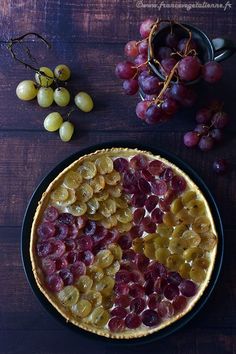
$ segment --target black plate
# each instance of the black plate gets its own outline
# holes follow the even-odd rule
[[[212,195],[208,188],[203,181],[193,169],[178,157],[164,150],[123,141],[122,142],[104,143],[84,149],[74,154],[63,161],[54,168],[42,181],[36,189],[28,205],[23,222],[21,238],[21,252],[22,260],[26,276],[34,293],[45,309],[55,317],[59,321],[79,334],[86,336],[91,339],[95,339],[99,341],[120,344],[144,344],[164,337],[174,332],[179,329],[191,320],[201,309],[208,299],[216,284],[220,271],[222,263],[224,247],[224,242],[223,229],[219,211]],[[42,194],[48,186],[61,171],[70,164],[83,155],[91,153],[99,149],[107,148],[118,147],[137,148],[141,150],[150,151],[155,155],[159,155],[173,163],[187,173],[192,180],[198,185],[208,202],[213,216],[218,236],[218,248],[214,267],[209,284],[205,290],[203,295],[198,301],[191,311],[183,317],[167,327],[145,337],[141,338],[127,340],[109,339],[92,333],[79,328],[71,323],[67,323],[64,317],[59,314],[40,291],[36,283],[32,270],[29,251],[30,243],[30,235],[32,222],[38,203],[41,198]]]

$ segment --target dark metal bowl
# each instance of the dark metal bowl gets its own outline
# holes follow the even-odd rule
[[[132,143],[124,141],[119,142],[105,143],[86,148],[75,153],[60,163],[50,172],[47,175],[38,186],[33,194],[26,210],[23,222],[21,238],[21,255],[25,273],[32,290],[44,308],[58,320],[79,335],[87,336],[90,340],[93,339],[101,342],[115,344],[135,345],[147,343],[160,339],[176,331],[189,322],[201,309],[207,301],[215,286],[219,275],[223,259],[224,241],[223,228],[218,208],[210,191],[203,181],[193,169],[178,157],[162,149]],[[116,147],[137,148],[141,150],[150,151],[155,155],[159,155],[173,163],[187,173],[192,180],[196,183],[203,193],[209,204],[214,220],[218,236],[218,248],[214,267],[209,284],[205,290],[203,295],[198,301],[191,311],[168,327],[164,328],[157,332],[141,338],[125,340],[117,339],[112,339],[100,336],[84,330],[76,326],[71,323],[67,323],[64,317],[59,314],[56,310],[40,291],[36,283],[32,270],[29,251],[30,243],[30,236],[33,219],[38,203],[41,198],[42,194],[48,186],[63,169],[80,157],[100,149],[109,148]]]

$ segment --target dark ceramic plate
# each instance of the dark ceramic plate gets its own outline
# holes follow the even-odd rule
[[[118,344],[141,344],[160,339],[176,331],[189,322],[201,309],[208,299],[216,284],[220,271],[222,263],[224,247],[224,240],[222,224],[219,212],[217,206],[211,193],[203,181],[193,169],[178,157],[168,152],[158,148],[143,146],[139,144],[130,143],[122,141],[123,142],[107,143],[94,146],[82,150],[69,157],[57,165],[41,182],[33,194],[26,211],[23,222],[21,240],[21,252],[22,260],[26,276],[34,293],[45,309],[63,324],[70,328],[80,335],[84,335],[91,339]],[[70,164],[83,155],[91,153],[99,149],[107,148],[118,147],[137,148],[141,150],[150,151],[155,155],[159,155],[173,163],[184,171],[200,188],[208,202],[213,216],[218,236],[218,249],[214,267],[209,284],[205,290],[203,295],[198,301],[191,311],[183,317],[167,327],[157,332],[142,338],[126,340],[110,339],[86,331],[70,323],[66,323],[65,318],[60,315],[39,290],[36,283],[32,270],[29,251],[30,243],[30,235],[32,222],[38,203],[41,198],[42,194],[48,186],[61,171]]]

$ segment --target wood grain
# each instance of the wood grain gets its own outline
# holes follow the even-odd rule
[[[50,112],[59,108],[40,109],[36,102],[20,102],[15,95],[15,87],[21,80],[33,78],[33,73],[13,61],[3,42],[1,43],[0,60],[0,242],[1,257],[0,278],[0,354],[64,354],[87,353],[96,354],[141,353],[145,350],[152,354],[159,352],[163,354],[232,354],[236,353],[236,313],[235,298],[236,294],[235,267],[236,191],[235,187],[236,171],[236,130],[235,109],[236,75],[235,56],[223,63],[224,77],[218,85],[200,84],[198,88],[199,98],[195,108],[182,110],[168,123],[157,126],[146,126],[135,116],[135,107],[140,97],[127,97],[122,92],[122,82],[115,77],[114,70],[116,63],[123,59],[123,46],[129,39],[139,39],[139,22],[149,16],[175,19],[198,26],[211,37],[228,37],[236,42],[236,6],[226,11],[218,9],[187,9],[147,8],[148,4],[160,5],[161,1],[142,0],[143,6],[137,6],[137,0],[64,0],[2,0],[0,8],[0,40],[6,40],[29,31],[35,31],[45,36],[52,44],[50,51],[33,38],[29,38],[27,45],[37,60],[36,65],[54,67],[60,63],[67,63],[71,68],[73,74],[68,86],[72,95],[82,90],[90,92],[95,102],[95,109],[89,115],[78,111],[71,116],[76,128],[76,134],[73,140],[67,144],[61,142],[57,134],[44,132],[42,124],[44,117]],[[26,206],[32,193],[42,178],[61,161],[80,149],[99,143],[119,140],[135,142],[166,149],[190,164],[204,180],[215,197],[220,209],[225,229],[226,248],[222,272],[218,283],[209,301],[201,312],[186,326],[168,338],[146,346],[124,347],[112,346],[91,340],[70,331],[59,323],[44,310],[32,293],[25,277],[20,256],[20,228]],[[182,139],[183,133],[194,128],[196,110],[206,102],[206,98],[217,97],[225,101],[225,109],[231,117],[231,125],[226,129],[224,142],[208,153],[203,153],[196,149],[188,149],[183,146]],[[212,162],[217,157],[225,157],[231,161],[231,171],[226,176],[216,177],[212,171]],[[23,48],[18,46],[17,53],[24,56]],[[65,116],[68,109],[59,109]],[[183,0],[177,4],[191,4]]]

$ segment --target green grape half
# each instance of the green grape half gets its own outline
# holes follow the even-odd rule
[[[53,89],[50,87],[41,87],[38,92],[37,95],[37,100],[40,107],[46,108],[52,105],[53,101]]]
[[[52,84],[54,79],[54,75],[51,69],[47,67],[40,67],[39,72],[37,72],[35,75],[35,79],[38,84],[43,87],[47,87],[51,85]],[[40,73],[41,72],[48,76],[45,76]]]
[[[94,104],[92,99],[90,95],[85,92],[79,92],[75,97],[74,101],[75,101],[76,106],[81,110],[85,112],[90,112],[93,108]]]
[[[20,82],[17,87],[16,90],[16,94],[19,99],[26,101],[34,99],[37,95],[38,90],[35,82],[31,80],[25,80],[21,82]]]
[[[54,70],[54,74],[57,79],[61,81],[66,81],[70,78],[71,74],[71,71],[69,67],[68,66],[64,64],[61,64],[57,66]]]
[[[72,123],[67,121],[60,126],[59,133],[60,137],[63,142],[67,142],[70,141],[74,132],[74,127]]]
[[[63,123],[63,119],[60,113],[56,112],[53,112],[46,116],[46,117],[44,121],[44,128],[48,131],[52,132],[56,131],[60,128]]]
[[[62,87],[58,87],[54,92],[54,100],[58,106],[62,107],[67,106],[70,100],[70,94],[68,90],[66,88]]]

